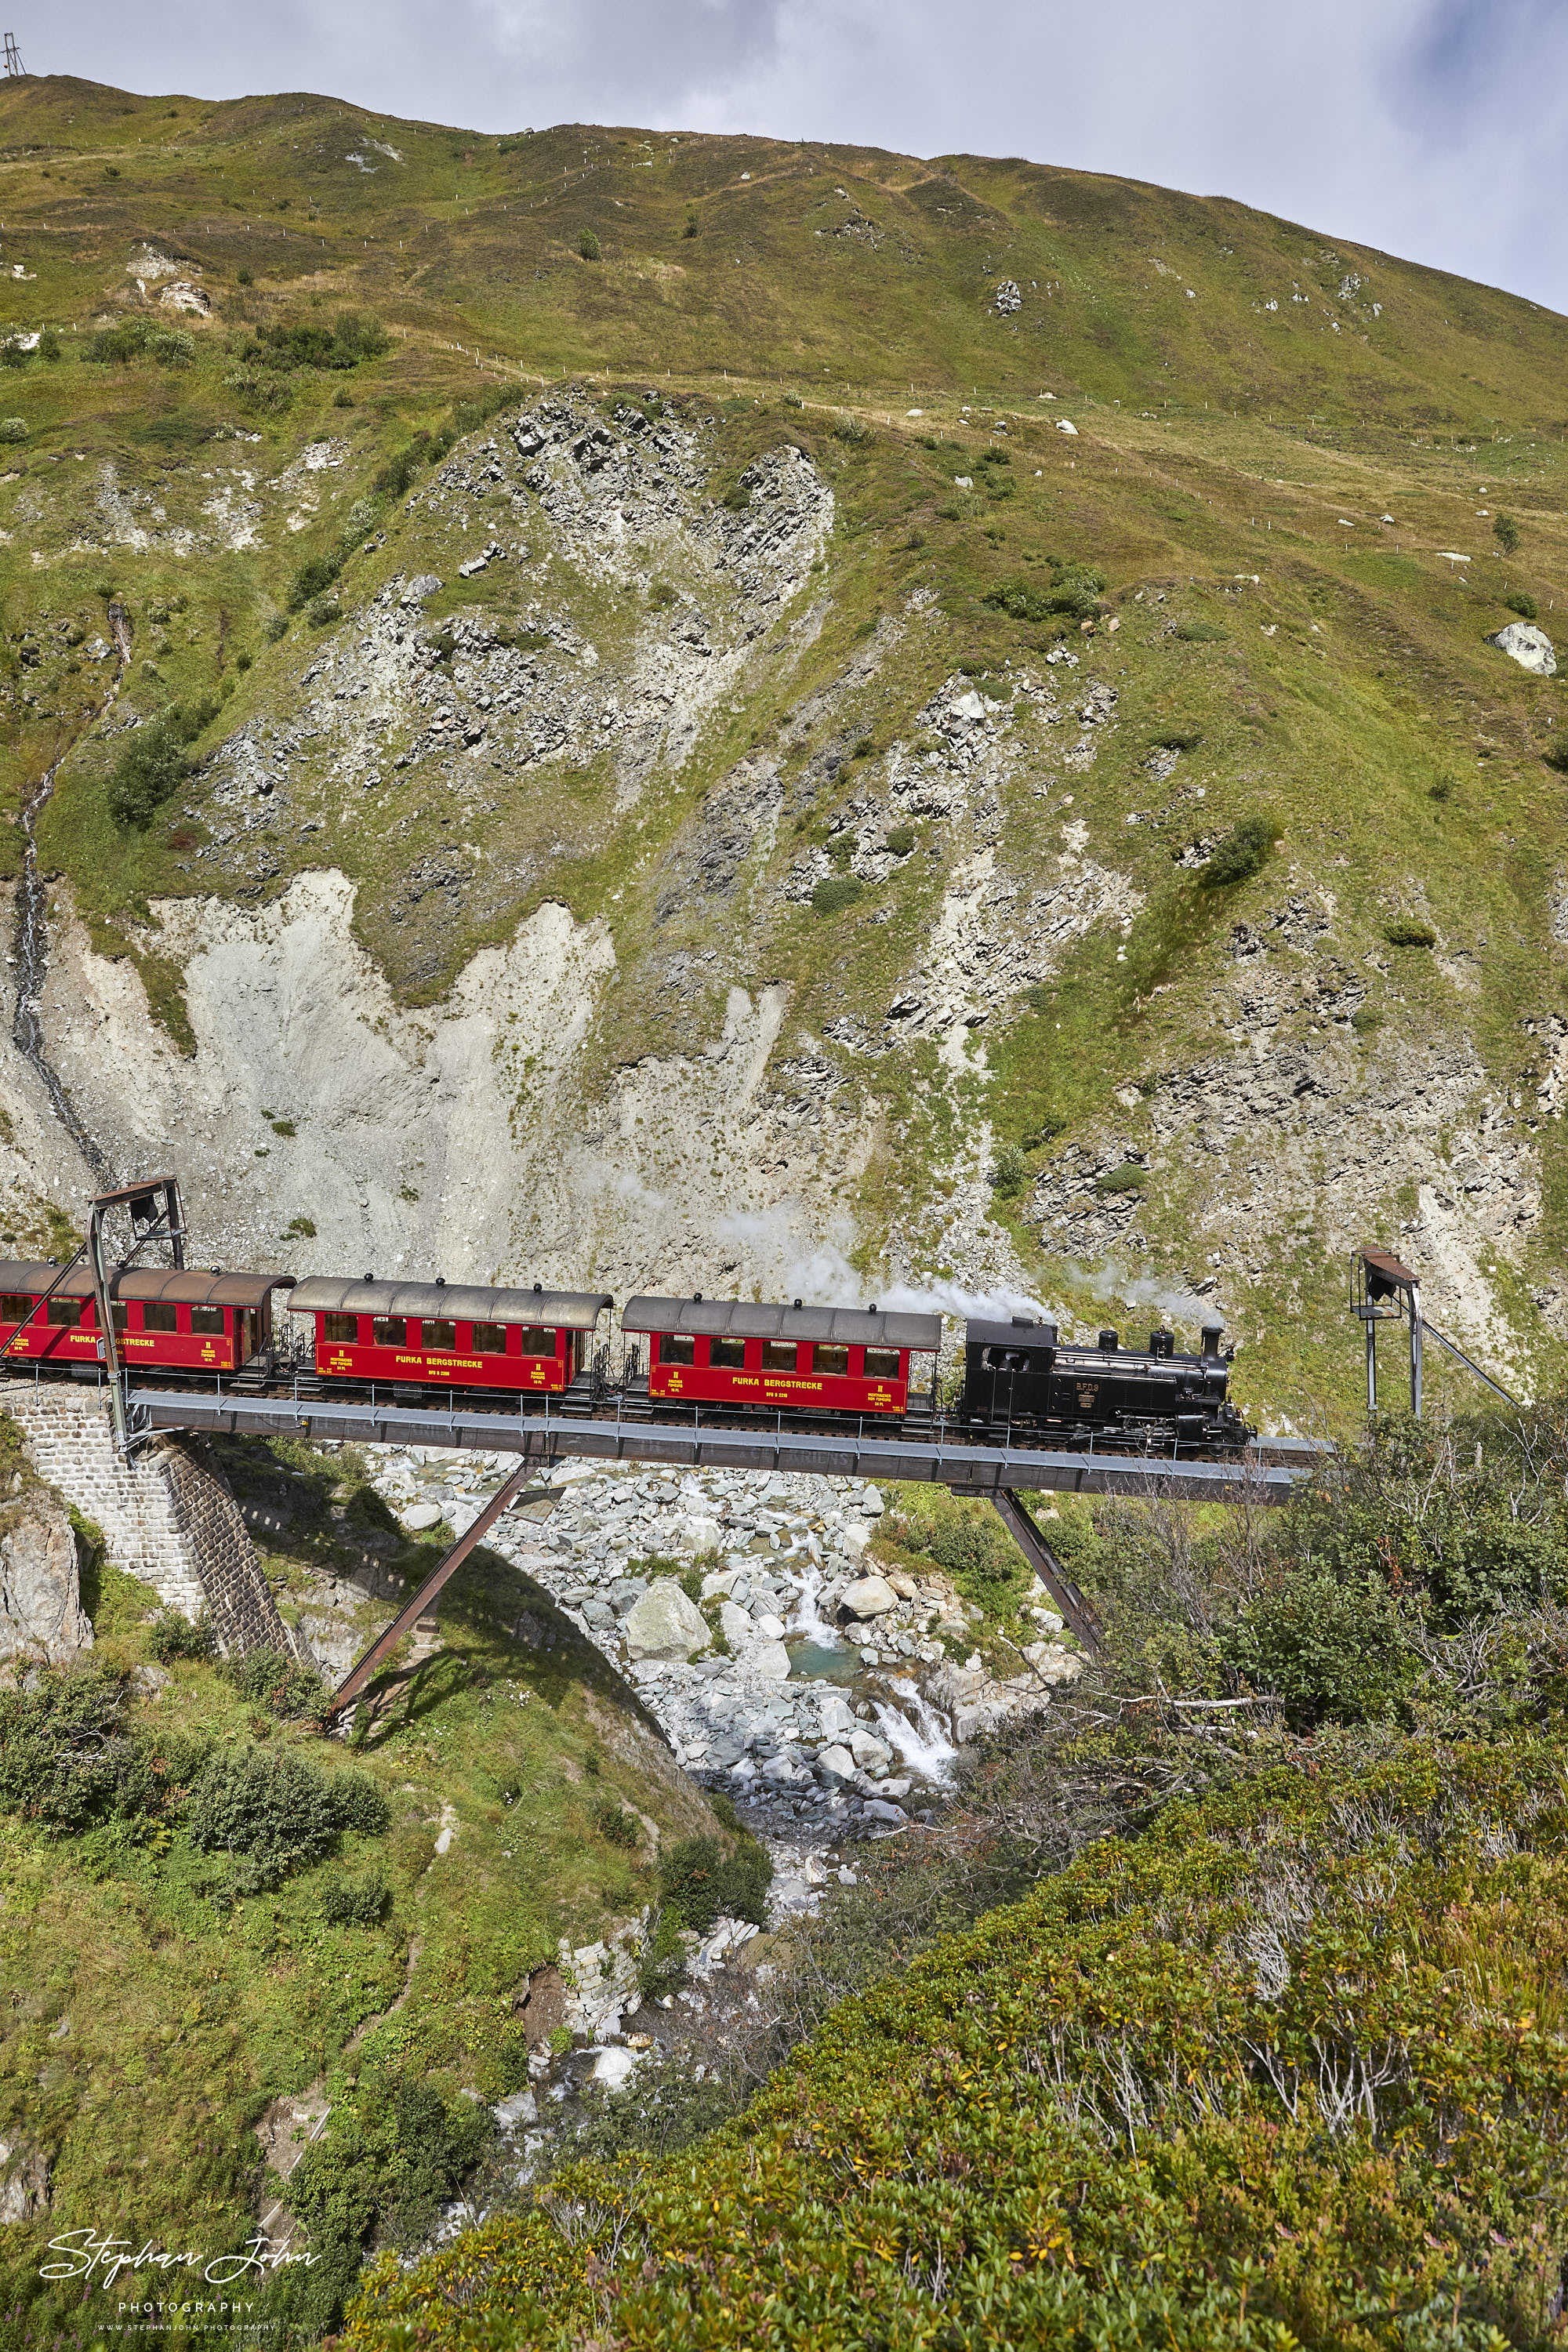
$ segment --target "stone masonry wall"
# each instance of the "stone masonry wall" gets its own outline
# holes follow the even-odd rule
[[[169,1435],[153,1438],[123,1461],[116,1452],[107,1399],[86,1388],[24,1380],[0,1381],[0,1408],[16,1420],[37,1471],[103,1530],[110,1561],[151,1585],[166,1606],[194,1619],[207,1607],[220,1648],[226,1656],[262,1647],[293,1649],[232,1494],[208,1452],[196,1442]]]

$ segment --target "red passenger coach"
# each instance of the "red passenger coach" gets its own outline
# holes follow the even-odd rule
[[[290,1285],[292,1276],[254,1273],[132,1267],[110,1275],[108,1282],[118,1361],[130,1373],[151,1368],[187,1373],[233,1373],[272,1346],[271,1291]],[[105,1359],[90,1275],[86,1267],[75,1268],[61,1280],[58,1267],[37,1263],[0,1261],[0,1367],[38,1363],[53,1369],[94,1368]]]
[[[319,1378],[422,1388],[488,1389],[550,1396],[590,1394],[594,1381],[594,1341],[598,1318],[614,1305],[608,1295],[412,1282],[350,1281],[337,1276],[300,1280],[291,1294],[289,1311],[315,1317],[315,1367]]]
[[[649,1334],[648,1394],[651,1400],[892,1417],[930,1414],[933,1406],[935,1362],[941,1341],[941,1318],[933,1316],[763,1303],[647,1297],[631,1299],[620,1317],[623,1332]]]

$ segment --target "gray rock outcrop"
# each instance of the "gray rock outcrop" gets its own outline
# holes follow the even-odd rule
[[[67,1664],[93,1643],[92,1627],[80,1604],[77,1540],[63,1506],[38,1493],[17,1506],[0,1532],[0,1662],[21,1655],[46,1658],[49,1664]]]
[[[626,1614],[624,1628],[630,1657],[634,1660],[663,1660],[685,1662],[710,1645],[712,1634],[700,1610],[673,1579],[657,1579]]]
[[[1537,675],[1549,677],[1556,675],[1557,666],[1554,646],[1547,634],[1536,625],[1517,619],[1488,636],[1486,642],[1502,651],[1526,669]]]

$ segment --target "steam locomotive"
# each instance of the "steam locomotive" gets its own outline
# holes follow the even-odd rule
[[[890,1310],[649,1296],[629,1299],[620,1316],[623,1353],[616,1371],[598,1327],[615,1307],[607,1294],[399,1280],[121,1267],[107,1284],[115,1361],[137,1376],[259,1392],[282,1385],[305,1396],[376,1389],[392,1402],[418,1403],[454,1393],[519,1410],[723,1420],[747,1415],[921,1430],[939,1418],[940,1317]],[[948,1420],[976,1438],[1076,1446],[1104,1443],[1147,1451],[1237,1453],[1252,1433],[1228,1394],[1230,1362],[1218,1325],[1205,1326],[1197,1355],[1179,1353],[1170,1330],[1152,1331],[1146,1350],[1124,1348],[1115,1329],[1100,1329],[1094,1347],[1065,1344],[1052,1323],[1019,1318],[967,1322],[961,1390]],[[85,1272],[35,1263],[0,1262],[0,1374],[28,1366],[95,1381],[110,1357],[91,1280]],[[296,1339],[273,1317],[273,1293],[306,1328]]]

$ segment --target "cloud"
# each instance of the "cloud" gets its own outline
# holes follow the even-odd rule
[[[982,19],[965,20],[931,0],[582,0],[567,10],[535,0],[452,0],[437,24],[406,0],[290,0],[261,9],[148,0],[131,15],[101,0],[47,16],[23,51],[33,71],[81,72],[142,90],[186,90],[211,97],[289,88],[334,93],[355,105],[492,131],[574,122],[758,133],[869,144],[918,154],[1011,154],[1242,199],[1333,237],[1371,245],[1568,307],[1568,264],[1554,232],[1568,177],[1568,13],[1552,1],[1320,0],[1310,10],[1260,7],[1251,0],[1125,0],[1112,16],[1062,0],[994,0]]]

